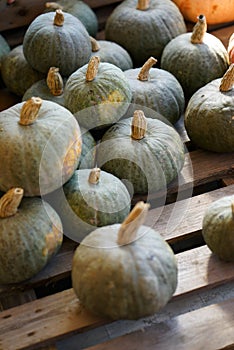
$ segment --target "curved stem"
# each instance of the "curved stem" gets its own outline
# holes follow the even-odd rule
[[[150,4],[150,0],[138,0],[138,3],[136,8],[139,10],[144,11],[148,9],[149,9]]]
[[[88,181],[89,181],[90,184],[92,184],[96,185],[99,181],[101,172],[100,168],[93,168],[90,172]]]
[[[145,116],[143,111],[139,110],[136,110],[134,113],[131,126],[131,137],[136,140],[140,140],[144,138],[147,130],[147,120]]]
[[[0,217],[2,218],[6,218],[15,215],[17,211],[23,197],[24,191],[22,188],[12,188],[5,194],[1,197],[0,202]]]
[[[100,50],[100,46],[97,40],[91,36],[90,37],[91,44],[92,50],[92,52],[98,52]]]
[[[87,68],[86,75],[86,81],[89,82],[94,80],[97,74],[100,61],[100,58],[97,56],[92,56],[90,60]]]
[[[51,67],[48,72],[47,76],[47,80],[46,80],[48,88],[49,88],[52,95],[57,96],[62,95],[63,91],[63,81],[62,77],[59,72],[59,68],[53,67]]]
[[[55,10],[59,9],[63,10],[63,7],[59,4],[55,2],[46,2],[45,4],[45,8],[52,9],[50,10]]]
[[[61,9],[57,9],[55,13],[54,20],[53,24],[57,26],[63,26],[64,22],[64,15],[62,10]]]
[[[232,63],[229,67],[221,80],[220,86],[219,88],[221,92],[226,92],[232,89],[234,82],[234,63]]]
[[[138,75],[137,79],[141,81],[148,81],[149,77],[149,72],[153,65],[155,65],[157,63],[157,59],[153,58],[155,57],[150,57],[145,63],[142,67]]]
[[[42,104],[42,99],[38,97],[32,97],[24,103],[21,110],[19,123],[25,126],[33,124],[38,117],[38,115],[40,108]]]
[[[193,29],[193,31],[191,37],[191,43],[195,44],[199,44],[203,43],[203,39],[205,34],[206,34],[207,30],[207,26],[206,17],[202,14],[198,16],[198,21],[195,25]]]
[[[118,232],[117,244],[120,245],[125,245],[130,243],[134,241],[137,237],[137,232],[140,227],[144,222],[148,213],[148,212],[150,205],[141,201],[142,202],[138,202],[123,222]]]

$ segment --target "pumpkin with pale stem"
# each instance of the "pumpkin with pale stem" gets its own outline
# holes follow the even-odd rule
[[[23,45],[24,54],[26,59],[33,68],[43,73],[47,74],[50,67],[59,67],[62,76],[68,76],[80,67],[87,63],[91,55],[91,45],[89,35],[82,23],[74,16],[68,13],[63,13],[61,9],[54,12],[45,13],[38,16],[31,22],[24,36]]]
[[[178,133],[173,127],[157,119],[146,118],[142,110],[136,110],[133,117],[122,120],[111,127],[104,134],[98,147],[97,158],[97,163],[99,167],[106,171],[111,173],[121,179],[125,179],[128,183],[132,184],[135,193],[145,194],[155,192],[161,190],[165,190],[167,185],[177,177],[184,164],[184,146]]]
[[[185,112],[185,128],[190,139],[194,144],[203,149],[216,152],[234,152],[234,70],[234,63],[228,69],[222,78],[214,80],[198,90],[190,99]]]
[[[32,198],[23,198],[24,192],[22,188],[12,188],[0,198],[0,239],[1,243],[0,250],[0,284],[18,283],[26,280],[32,277],[41,271],[58,251],[61,246],[63,238],[62,224],[58,215],[50,205],[38,197]]]
[[[97,315],[110,318],[114,320],[121,319],[137,319],[154,314],[164,307],[171,298],[177,286],[177,264],[174,253],[168,244],[159,233],[143,224],[148,211],[149,205],[139,201],[127,218],[120,224],[110,225],[97,229],[88,235],[81,243],[74,253],[72,264],[72,282],[73,288],[81,304],[88,310]]]
[[[115,123],[124,115],[131,101],[132,95],[129,84],[122,70],[115,65],[105,62],[100,62],[100,58],[97,56],[93,56],[90,60],[88,64],[80,68],[69,77],[64,88],[64,93],[65,107],[71,111],[76,117],[80,125],[89,130],[92,129],[99,129]]]
[[[78,164],[81,152],[81,146],[82,142],[81,138],[79,125],[73,115],[65,108],[51,101],[47,101],[34,97],[24,102],[19,103],[5,110],[0,113],[0,128],[1,132],[0,143],[0,154],[1,164],[5,164],[0,169],[0,190],[6,191],[12,187],[23,187],[25,196],[36,196],[53,191],[71,178]]]
[[[202,234],[205,241],[210,250],[215,254],[221,259],[225,261],[230,261],[234,262],[234,195],[229,195],[231,196],[226,196],[215,201],[208,207],[204,214],[202,226]]]
[[[8,90],[21,97],[23,96],[27,89],[28,89],[36,82],[40,80],[45,78],[45,74],[38,71],[32,68],[25,58],[23,51],[23,46],[19,45],[13,49],[3,58],[2,63],[2,67],[1,72],[4,83]]]
[[[177,122],[184,111],[185,103],[183,90],[180,84],[172,74],[162,69],[152,68],[152,66],[158,61],[151,56],[142,67],[128,70],[124,72],[127,78],[131,88],[133,97],[132,98],[132,103],[140,105],[140,106],[149,108],[157,112],[163,116],[173,124]],[[132,114],[134,106],[130,106],[127,114]]]
[[[178,8],[171,0],[125,0],[119,5],[118,5],[109,17],[106,24],[105,31],[105,36],[106,40],[115,42],[127,50],[133,60],[134,66],[139,67],[151,56],[152,56],[160,60],[163,49],[169,41],[170,41],[178,35],[186,32],[186,27],[183,17]]]
[[[200,15],[197,22],[192,31],[178,36],[169,42],[164,49],[161,60],[161,68],[166,70],[173,74],[180,83],[184,91],[186,98],[189,99],[198,89],[215,79],[223,76],[229,65],[229,59],[227,51],[220,39],[206,31],[207,29],[206,19],[204,15]]]

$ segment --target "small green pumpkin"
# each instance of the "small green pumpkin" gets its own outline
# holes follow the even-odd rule
[[[234,86],[234,64],[232,64],[222,78],[216,79],[207,84],[196,92],[190,99],[185,112],[185,116],[184,120],[187,133],[190,139],[194,144],[203,149],[216,152],[234,152]]]
[[[86,237],[77,248],[74,254],[72,264],[72,283],[74,291],[82,305],[89,311],[102,317],[107,317],[114,320],[123,319],[137,319],[154,314],[164,307],[171,298],[177,286],[177,264],[174,253],[167,243],[158,232],[149,227],[142,225],[148,210],[149,205],[142,202],[139,202],[122,224],[109,225],[95,230]]]
[[[17,95],[22,97],[28,88],[36,82],[40,80],[45,78],[45,74],[38,71],[32,68],[25,58],[23,51],[23,45],[19,45],[13,49],[3,58],[2,63],[2,67],[1,72],[4,83],[8,90]]]
[[[125,179],[133,188],[134,193],[145,194],[155,192],[159,190],[165,190],[167,185],[177,177],[184,164],[184,146],[178,133],[173,127],[157,119],[146,118],[142,110],[136,110],[133,117],[121,120],[105,132],[98,147],[97,158],[97,163],[99,167],[106,171],[111,173],[121,179]]]
[[[98,21],[97,17],[95,13],[88,4],[82,1],[74,0],[58,0],[55,2],[46,2],[45,4],[45,8],[46,6],[45,12],[52,11],[59,9],[63,10],[63,11],[71,14],[79,19],[85,27],[89,34],[94,37],[96,36],[98,29]]]
[[[82,143],[82,149],[81,154],[78,165],[78,169],[89,169],[94,168],[95,164],[96,156],[96,142],[92,134],[87,130],[82,127],[80,127],[81,131]]]
[[[118,5],[109,17],[106,24],[105,33],[106,40],[115,42],[127,50],[131,57],[135,66],[138,67],[142,65],[148,58],[152,56],[160,60],[162,52],[167,43],[178,35],[186,32],[186,27],[183,17],[178,8],[172,1],[168,0],[125,0],[119,5]]]
[[[167,119],[170,123],[174,124],[178,121],[184,111],[185,103],[183,90],[180,84],[172,74],[162,69],[152,68],[152,67],[157,61],[155,58],[151,57],[145,63],[142,68],[131,69],[124,72],[130,85],[132,92],[132,103],[140,106],[149,108],[157,112]],[[127,114],[132,114],[133,112],[134,105],[128,110]]]
[[[215,79],[223,76],[229,65],[229,59],[227,51],[220,39],[212,34],[206,32],[207,28],[206,19],[204,15],[200,15],[196,24],[193,29],[193,32],[189,32],[179,35],[168,43],[163,50],[161,61],[161,68],[168,71],[174,75],[180,83],[184,91],[186,98],[189,99],[198,89]]]
[[[0,73],[1,71],[1,66],[2,60],[10,51],[11,50],[9,45],[5,38],[0,34]]]
[[[231,196],[226,196],[215,201],[208,207],[204,214],[202,226],[202,234],[205,241],[210,250],[215,254],[221,259],[225,261],[230,261],[234,262],[234,195],[229,195]]]
[[[38,16],[31,22],[24,36],[23,45],[24,54],[26,59],[33,68],[43,73],[47,74],[50,67],[59,67],[60,73],[63,76],[68,76],[80,67],[87,63],[91,55],[91,45],[89,35],[82,23],[74,16],[68,13],[64,13],[60,10],[56,10],[56,12],[45,13]]]
[[[81,152],[81,146],[82,142],[81,138],[79,125],[73,115],[65,108],[51,101],[44,100],[34,97],[24,102],[19,103],[5,110],[0,113],[0,128],[1,132],[0,145],[0,156],[1,164],[5,165],[0,167],[0,190],[5,192],[12,187],[20,187],[24,188],[25,196],[36,196],[53,191],[71,178],[78,164]]]
[[[71,111],[76,117],[80,125],[89,130],[92,129],[102,128],[115,123],[117,121],[123,116],[127,109],[128,105],[131,101],[132,95],[128,81],[121,69],[112,64],[104,62],[100,62],[100,58],[97,56],[93,56],[90,60],[88,64],[80,68],[69,77],[64,88],[64,95],[65,107]]]
[[[18,283],[26,280],[32,277],[41,271],[58,251],[61,246],[63,238],[62,224],[58,215],[50,205],[38,197],[32,198],[23,198],[23,189],[19,188],[12,188],[0,198],[0,239],[1,243],[0,250],[0,284]]]

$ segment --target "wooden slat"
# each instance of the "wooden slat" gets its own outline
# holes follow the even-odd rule
[[[16,350],[15,344],[19,344],[17,350],[22,349],[31,349],[35,344],[48,345],[73,333],[80,332],[107,323],[108,321],[94,316],[82,309],[72,289],[65,291],[2,312],[0,315],[0,349]],[[223,262],[214,256],[206,246],[204,246],[185,252],[177,254],[178,268],[178,286],[173,298],[202,290],[206,290],[223,283],[229,282],[234,280],[234,273],[233,264]]]
[[[229,186],[234,184],[234,175],[233,177],[229,177],[222,179],[222,184],[225,186]]]
[[[234,299],[213,305],[181,315],[144,329],[144,331],[138,331],[90,348],[88,350],[117,350],[121,349],[136,350],[149,349],[172,350],[186,350],[190,349],[195,350],[234,349]]]

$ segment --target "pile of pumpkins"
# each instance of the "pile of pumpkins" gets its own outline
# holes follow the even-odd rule
[[[11,49],[4,38],[0,38],[0,71],[4,85],[23,100],[0,113],[0,162],[5,165],[0,168],[0,224],[1,230],[0,283],[19,283],[32,277],[43,269],[62,245],[63,233],[80,243],[74,255],[72,270],[73,287],[82,303],[92,312],[115,319],[124,318],[136,319],[156,312],[169,301],[177,286],[177,265],[173,251],[157,232],[143,224],[150,206],[141,201],[130,211],[133,194],[147,194],[159,191],[166,193],[167,186],[178,176],[184,166],[185,154],[184,145],[174,126],[184,116],[184,124],[191,141],[201,148],[216,152],[234,152],[234,92],[233,88],[234,68],[231,59],[231,41],[227,52],[220,40],[207,32],[207,19],[210,14],[197,14],[193,32],[187,32],[184,18],[190,20],[179,1],[163,0],[125,0],[115,8],[107,21],[105,32],[106,40],[96,40],[98,25],[95,13],[82,1],[61,1],[46,4],[45,12],[34,19],[26,31],[22,45]],[[228,199],[225,209],[233,221],[233,199]],[[232,252],[220,257],[233,261],[234,249],[232,244]]]

